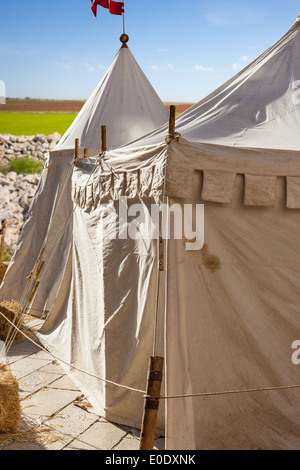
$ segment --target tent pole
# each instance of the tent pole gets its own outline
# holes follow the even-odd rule
[[[174,136],[175,134],[175,121],[176,107],[173,105],[171,105],[170,108],[169,125],[169,135]]]
[[[75,158],[76,160],[79,156],[79,139],[75,139]]]
[[[123,2],[124,5],[123,8],[123,34],[125,34],[125,0]]]
[[[162,379],[162,375],[164,359],[158,356],[150,356],[149,360],[146,395],[144,399],[144,404],[143,417],[141,429],[140,442],[139,450],[153,450],[155,437],[157,418],[159,407],[159,400],[161,389]]]
[[[103,152],[107,150],[106,135],[106,126],[101,126],[101,151]]]

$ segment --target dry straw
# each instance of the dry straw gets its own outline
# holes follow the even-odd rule
[[[0,311],[9,321],[18,326],[21,325],[23,317],[22,312],[22,306],[18,303],[14,301],[8,301],[4,300],[4,301],[0,303]],[[13,330],[12,326],[4,317],[0,315],[0,340],[4,341],[8,341],[8,335],[15,334],[12,330]],[[16,337],[20,337],[21,333],[18,332]]]
[[[14,432],[17,428],[19,424],[21,417],[21,410],[19,392],[19,385],[17,379],[13,376],[11,372],[5,364],[0,363],[0,433],[10,433]]]
[[[31,419],[27,417],[21,416],[21,420],[17,428],[14,432],[0,434],[0,450],[12,447],[16,450],[20,450],[30,448],[32,444],[39,446],[45,450],[46,450],[46,445],[55,443],[56,441],[66,442],[66,436],[60,433],[50,426]]]

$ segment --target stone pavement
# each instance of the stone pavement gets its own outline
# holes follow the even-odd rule
[[[111,423],[97,415],[78,389],[69,378],[57,362],[53,360],[52,356],[25,338],[15,342],[9,351],[8,358],[11,370],[19,382],[22,418],[25,428],[33,424],[37,429],[42,425],[48,432],[21,438],[14,437],[6,441],[0,440],[0,450],[96,450],[133,451],[139,449],[139,435],[140,431]],[[156,438],[154,449],[164,450],[164,438]],[[34,320],[25,326],[33,329],[37,328],[41,320]],[[44,440],[43,435],[48,437]]]

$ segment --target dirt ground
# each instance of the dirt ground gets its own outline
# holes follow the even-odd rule
[[[10,99],[8,98],[5,105],[0,108],[2,112],[42,112],[49,113],[47,112],[60,113],[75,113],[79,112],[84,104],[84,101],[72,101],[40,100],[29,100]]]
[[[8,98],[5,105],[1,106],[0,111],[5,112],[29,112],[62,113],[78,113],[81,109],[85,102],[83,101],[71,101],[63,100],[59,101],[53,100],[45,100],[23,99],[12,99]],[[190,107],[193,103],[174,103],[176,106],[176,113],[181,113]],[[167,109],[169,109],[169,105],[166,105]]]

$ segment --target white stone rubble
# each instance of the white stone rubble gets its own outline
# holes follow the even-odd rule
[[[40,177],[38,174],[18,174],[11,170],[5,177],[1,172],[1,167],[6,167],[12,159],[17,158],[32,157],[40,161],[45,161],[47,157],[48,152],[52,150],[61,138],[60,134],[55,133],[47,136],[40,134],[33,136],[16,136],[5,134],[0,134],[0,235],[4,222],[8,225],[5,235],[5,239],[4,252],[13,254],[19,235],[38,185]]]

